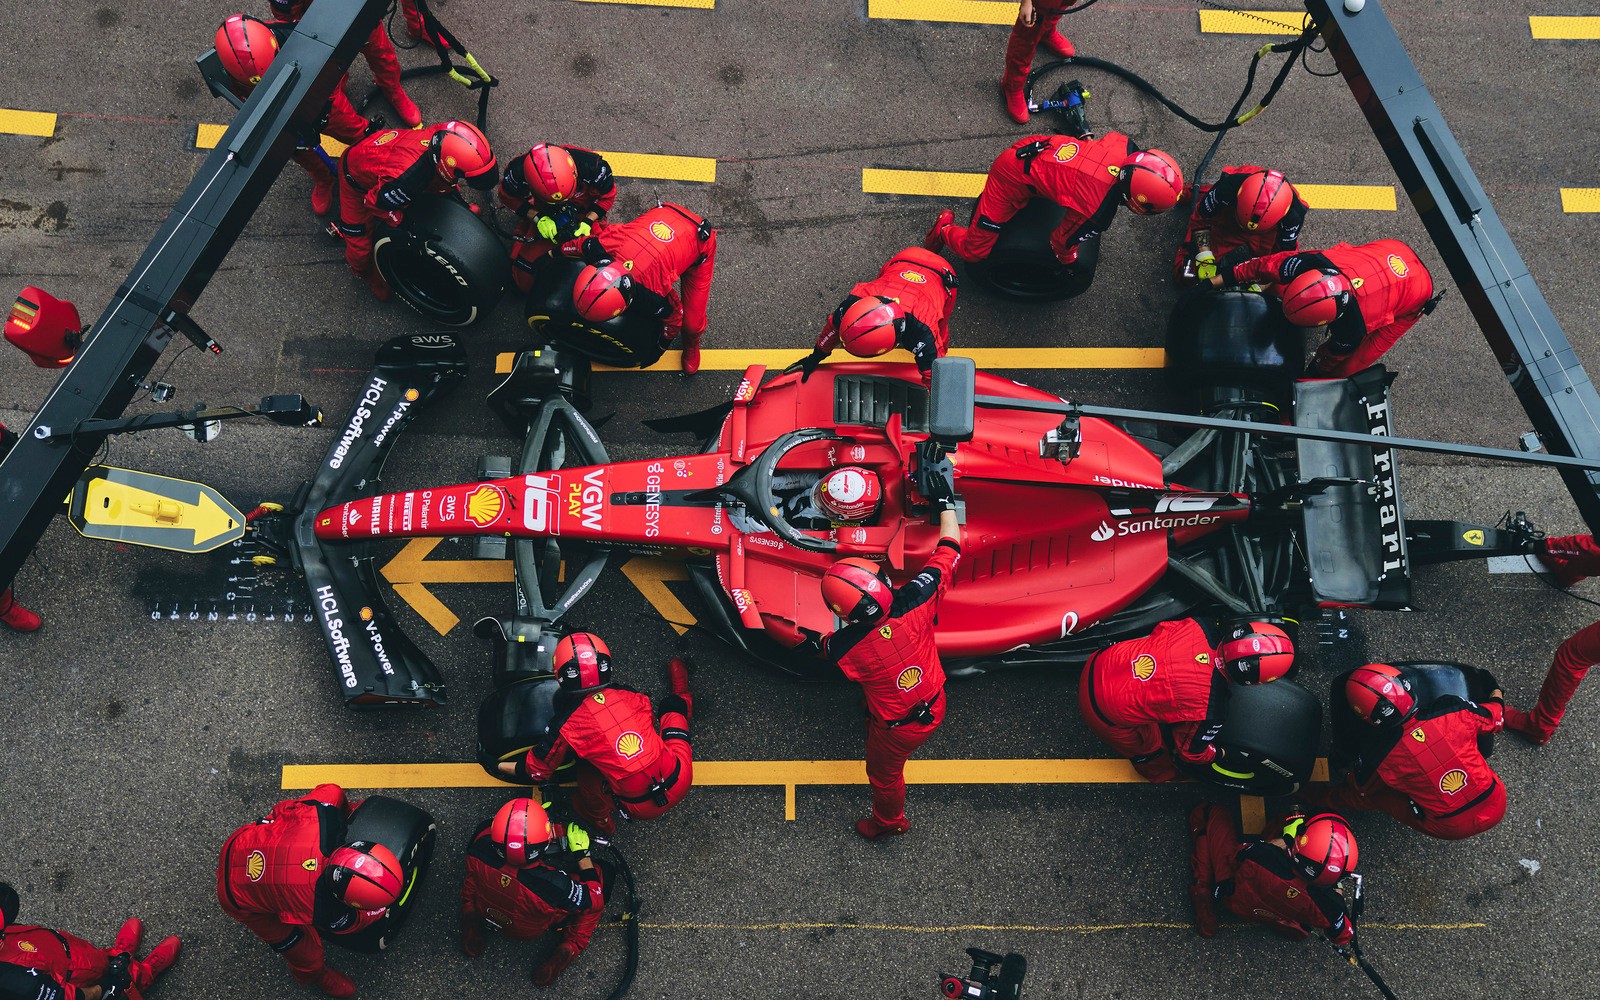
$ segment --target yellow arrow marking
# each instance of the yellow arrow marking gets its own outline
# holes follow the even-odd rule
[[[931,171],[900,169],[865,168],[862,172],[863,193],[951,198],[977,198],[981,193],[987,175],[980,173]],[[1296,188],[1310,207],[1322,210],[1362,210],[1393,211],[1397,209],[1395,189],[1390,185],[1296,184]]]
[[[697,623],[697,619],[678,599],[666,585],[666,581],[686,581],[690,577],[681,561],[651,556],[637,556],[624,563],[621,570],[658,613],[681,635],[686,634],[688,626]]]
[[[1595,213],[1600,212],[1600,188],[1587,188],[1565,187],[1560,189],[1562,208],[1565,213]]]
[[[208,493],[202,490],[196,505],[196,521],[192,524],[195,550],[202,550],[202,546],[216,538],[232,531],[237,526],[232,513],[219,506]]]
[[[1593,40],[1600,39],[1600,16],[1529,16],[1531,38],[1538,40]]]
[[[874,19],[888,19],[975,24],[1012,25],[1018,18],[1018,5],[1010,0],[868,0],[868,17]]]
[[[508,583],[514,580],[514,569],[511,560],[424,560],[444,540],[440,538],[415,538],[379,570],[384,578],[394,586],[395,592],[441,635],[446,634],[459,622],[459,618],[426,588],[428,584]]]
[[[54,134],[58,116],[54,113],[18,110],[0,108],[0,133],[5,133],[19,135],[48,137]]]
[[[1042,348],[960,348],[949,351],[951,356],[972,358],[981,369],[1158,369],[1164,366],[1165,354],[1162,348]],[[772,374],[805,355],[804,349],[779,350],[702,350],[701,369],[709,371],[743,371],[751,364],[764,364]],[[593,366],[595,371],[618,372],[677,372],[680,368],[680,351],[667,351],[657,363],[645,369]],[[496,356],[496,374],[507,374],[511,372],[516,353],[503,353]],[[896,350],[875,361],[912,363],[913,359],[908,351]],[[824,364],[845,363],[860,361],[839,350]]]
[[[697,922],[640,922],[639,927],[660,930],[695,931],[789,932],[825,929],[937,934],[981,932],[1072,933],[1084,935],[1114,931],[1143,930],[1191,930],[1193,925],[1187,922],[1147,921],[1107,924],[1034,925],[1028,924],[903,925],[853,922],[802,922],[781,921],[749,924]],[[1466,922],[1427,924],[1377,924],[1362,922],[1362,930],[1417,931],[1455,931],[1485,929],[1487,924],[1480,922]],[[1234,923],[1221,925],[1223,933],[1250,931],[1251,924]],[[618,927],[622,925],[609,922],[602,927]]]

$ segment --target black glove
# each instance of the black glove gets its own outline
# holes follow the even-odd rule
[[[946,511],[953,511],[957,509],[955,493],[951,476],[947,474],[930,478],[928,499],[936,511],[942,513]]]
[[[806,382],[820,364],[832,352],[825,352],[814,350],[809,354],[785,368],[783,374],[788,374],[798,371],[802,372],[801,383]]]
[[[132,983],[131,976],[131,957],[126,953],[118,953],[109,959],[106,970],[97,984],[102,990],[102,1000],[118,1000],[127,996]]]

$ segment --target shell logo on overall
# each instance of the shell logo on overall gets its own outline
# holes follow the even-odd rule
[[[1448,795],[1455,795],[1467,786],[1468,780],[1465,770],[1457,769],[1451,769],[1441,776],[1439,783],[1440,790]]]
[[[1387,258],[1387,263],[1391,271],[1398,277],[1405,277],[1408,273],[1409,268],[1404,260],[1394,254],[1390,254]]]
[[[398,137],[399,131],[389,131],[379,136],[373,140],[374,144],[378,146],[384,145],[392,141]]]
[[[639,733],[632,731],[627,731],[619,736],[616,743],[616,751],[619,756],[626,760],[636,756],[643,750],[643,740]]]
[[[265,868],[265,858],[263,852],[257,850],[252,852],[247,856],[246,865],[246,876],[252,882],[259,882],[263,876]]]
[[[1131,664],[1133,676],[1142,682],[1147,681],[1153,677],[1157,669],[1157,660],[1153,655],[1145,653],[1137,656]]]
[[[904,280],[911,283],[918,284],[926,283],[927,279],[925,275],[916,271],[907,270],[899,273],[899,277]]]
[[[911,666],[901,671],[896,680],[896,686],[903,691],[909,691],[921,683],[923,673],[921,667]]]
[[[657,221],[650,224],[649,231],[654,238],[661,242],[666,243],[672,242],[675,237],[675,231],[666,223],[661,221]]]
[[[1076,157],[1080,149],[1079,145],[1073,142],[1063,144],[1057,148],[1054,154],[1054,158],[1059,162],[1066,162],[1071,160]]]

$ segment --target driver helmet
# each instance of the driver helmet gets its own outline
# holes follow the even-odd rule
[[[1322,813],[1311,816],[1300,825],[1297,835],[1289,839],[1289,848],[1294,868],[1312,885],[1331,886],[1346,874],[1354,871],[1358,863],[1358,850],[1353,831],[1341,816],[1331,813]]]
[[[464,180],[473,188],[484,190],[494,187],[499,178],[497,161],[486,136],[477,126],[467,122],[453,120],[440,124],[434,136],[436,167],[441,178],[452,185]]]
[[[841,318],[839,334],[841,343],[850,354],[863,358],[878,357],[893,349],[905,324],[903,307],[895,299],[879,296],[861,296],[846,307]]]
[[[1250,685],[1270,682],[1286,676],[1293,666],[1294,652],[1292,641],[1281,627],[1272,623],[1255,622],[1239,625],[1221,645],[1216,666],[1226,680],[1232,684]]]
[[[278,52],[279,47],[276,37],[268,26],[257,18],[242,14],[228,17],[216,32],[214,43],[219,59],[231,79],[240,87],[252,88],[259,83]]]
[[[1235,215],[1240,226],[1249,231],[1269,229],[1280,223],[1294,203],[1296,193],[1281,171],[1271,169],[1255,171],[1241,182],[1235,207]]]
[[[624,266],[615,261],[602,266],[586,265],[580,272],[573,286],[572,297],[575,310],[585,319],[594,322],[605,322],[622,314],[631,302],[633,290],[633,279]]]
[[[526,796],[507,802],[498,809],[489,826],[489,837],[495,851],[512,867],[523,868],[533,863],[543,854],[554,838],[554,831],[546,809],[536,800]]]
[[[574,632],[562,638],[555,648],[553,667],[561,688],[566,691],[581,693],[610,686],[612,678],[611,655],[608,645],[598,636],[589,632]]]
[[[1345,681],[1345,697],[1353,712],[1369,725],[1381,726],[1399,721],[1413,711],[1416,705],[1409,680],[1395,667],[1381,662],[1357,667]]]
[[[831,520],[838,523],[858,523],[866,521],[879,511],[882,500],[882,487],[878,475],[871,470],[860,466],[846,466],[834,470],[819,481],[812,491],[813,502]]]
[[[14,887],[7,883],[0,882],[0,931],[9,926],[16,920],[20,907],[20,902],[18,894]]]
[[[1281,300],[1283,315],[1291,324],[1303,327],[1321,327],[1332,323],[1341,315],[1353,296],[1353,286],[1343,274],[1334,270],[1311,269],[1290,280],[1282,289]]]
[[[569,201],[576,195],[578,180],[576,163],[568,150],[558,145],[541,142],[533,145],[523,159],[523,175],[528,188],[539,201],[546,203],[559,203]]]
[[[1159,150],[1152,149],[1131,154],[1121,165],[1121,171],[1128,181],[1123,201],[1135,214],[1150,215],[1166,212],[1176,205],[1184,189],[1184,183],[1180,167],[1170,155]]]
[[[363,910],[376,910],[390,906],[398,899],[404,885],[404,875],[399,860],[389,848],[376,842],[358,840],[336,849],[330,857],[329,875],[335,896],[346,905]]]
[[[824,601],[836,615],[849,622],[875,622],[888,614],[893,598],[893,593],[887,582],[880,576],[878,564],[866,559],[853,557],[837,561],[826,571],[820,583]]]

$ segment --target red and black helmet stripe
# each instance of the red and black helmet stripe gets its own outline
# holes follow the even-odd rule
[[[607,686],[611,681],[611,654],[608,646],[599,636],[588,632],[573,632],[558,642],[554,656],[554,666],[558,681],[564,689],[581,691]]]

